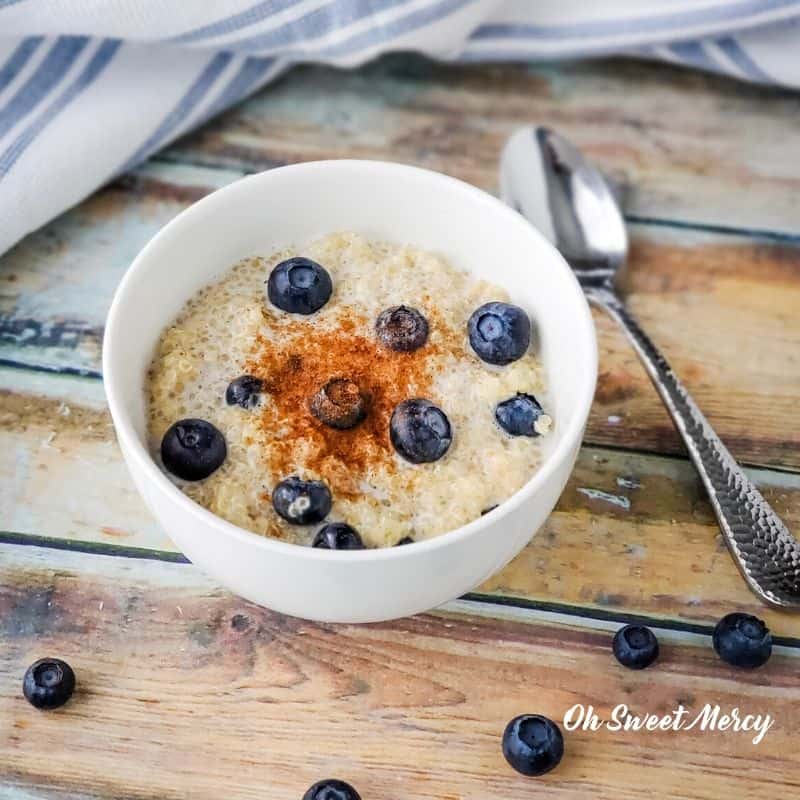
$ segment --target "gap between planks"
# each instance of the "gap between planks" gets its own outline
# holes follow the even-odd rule
[[[598,630],[611,631],[623,624],[644,624],[659,631],[666,640],[684,644],[706,645],[714,626],[655,617],[651,615],[611,611],[563,603],[471,592],[434,610],[445,613],[476,614],[483,616],[526,622],[542,622]],[[0,545],[42,548],[90,555],[167,563],[190,566],[191,562],[182,553],[71,539],[65,539],[0,530]],[[774,642],[780,652],[800,657],[800,637],[773,636]]]

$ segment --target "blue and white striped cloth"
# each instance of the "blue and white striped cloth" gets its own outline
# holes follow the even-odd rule
[[[0,254],[25,235],[169,142],[255,91],[292,63],[314,61],[352,67],[388,50],[413,50],[446,60],[484,61],[583,58],[612,53],[668,60],[757,82],[800,86],[800,0],[473,0],[201,0],[0,0]]]

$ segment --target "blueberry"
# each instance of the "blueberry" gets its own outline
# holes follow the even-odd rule
[[[307,315],[315,312],[326,304],[332,294],[332,282],[329,273],[319,264],[307,258],[295,257],[282,262],[275,266],[270,275],[267,282],[268,297],[272,304],[286,312]]]
[[[503,753],[510,766],[522,774],[529,776],[538,776],[550,771],[560,763],[564,752],[563,736],[558,726],[548,718],[540,715],[521,715],[510,721],[504,731],[502,745]]]
[[[348,429],[354,427],[366,417],[366,404],[365,399],[356,383],[346,378],[334,378],[326,383],[314,396],[310,402],[310,410],[315,417],[325,424],[336,429]]]
[[[396,542],[395,546],[402,546],[414,543],[414,538],[407,536],[402,538],[397,542]]]
[[[188,481],[197,481],[206,478],[221,466],[227,455],[226,442],[221,432],[209,422],[199,419],[184,419],[173,424],[164,435],[161,445],[161,458],[166,469],[174,475]]]
[[[530,342],[531,330],[530,320],[525,312],[517,306],[500,302],[490,302],[480,307],[473,313],[468,322],[468,332],[470,344],[475,352],[482,360],[494,365],[506,365],[522,357],[528,348]]]
[[[52,658],[45,658],[35,662],[26,670],[23,680],[23,693],[26,699],[35,707],[39,709],[53,709],[61,706],[69,700],[73,693],[75,686],[75,674],[71,667],[63,660]]]
[[[258,402],[260,394],[263,389],[263,383],[260,379],[250,375],[244,375],[237,378],[230,383],[226,390],[225,397],[227,405],[238,405],[246,409],[254,408]]]
[[[328,779],[316,783],[307,790],[303,797],[303,800],[361,800],[359,793],[349,784],[343,781],[332,779]]]
[[[495,418],[502,429],[513,436],[537,437],[539,433],[535,427],[535,423],[543,415],[543,409],[534,396],[529,394],[518,392],[515,396],[499,403],[495,410]]]
[[[656,636],[649,628],[639,625],[626,625],[617,631],[613,640],[613,652],[620,664],[631,669],[642,669],[651,665],[657,658],[659,654],[659,645]]]
[[[279,482],[272,493],[272,501],[275,511],[289,523],[302,525],[320,522],[327,516],[331,509],[332,501],[329,489],[323,482],[314,480],[306,481],[294,475]]]
[[[409,352],[417,349],[423,346],[427,340],[429,330],[426,318],[416,309],[402,305],[388,308],[379,315],[376,322],[376,331],[378,338],[383,345],[394,351]]]
[[[447,452],[452,440],[451,426],[444,412],[428,400],[422,399],[412,399],[401,402],[395,409],[390,420],[390,439],[397,452],[408,461],[415,463],[432,462],[438,460]]]
[[[312,547],[321,549],[342,550],[355,550],[364,549],[364,545],[360,536],[356,530],[348,524],[339,522],[333,522],[325,525],[318,531],[313,541]]]
[[[772,636],[764,622],[755,616],[741,613],[731,613],[722,618],[716,625],[713,635],[713,647],[722,660],[734,666],[746,668],[756,668],[766,663],[771,656],[772,648]]]

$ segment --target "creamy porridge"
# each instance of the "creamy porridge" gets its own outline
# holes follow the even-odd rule
[[[542,460],[550,425],[545,378],[535,350],[535,334],[528,346],[528,319],[500,287],[473,278],[431,253],[404,246],[372,242],[356,234],[340,232],[300,248],[240,261],[220,280],[199,292],[162,336],[150,370],[148,386],[150,447],[180,489],[210,511],[245,529],[298,544],[380,547],[429,538],[463,525],[510,497],[527,482]]]

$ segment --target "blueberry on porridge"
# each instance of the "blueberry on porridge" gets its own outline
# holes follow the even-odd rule
[[[310,402],[310,409],[312,414],[323,423],[335,429],[345,430],[354,427],[366,417],[366,401],[357,384],[346,378],[334,378],[326,383],[313,397]]]
[[[350,550],[363,549],[364,547],[361,537],[356,530],[346,523],[335,522],[323,526],[317,533],[312,544],[315,548],[338,550]]]
[[[303,480],[295,475],[279,482],[272,493],[272,500],[273,506],[278,515],[290,524],[305,525],[320,522],[327,516],[331,509],[332,501],[329,489],[323,482],[312,480]]]
[[[201,419],[183,419],[173,424],[164,435],[161,444],[161,459],[166,469],[175,476],[187,481],[197,481],[205,479],[218,469],[224,461],[227,453],[226,442],[221,432],[210,423]]]
[[[424,316],[416,309],[401,305],[386,309],[378,317],[376,323],[376,332],[381,343],[392,350],[404,352],[413,351],[424,345],[428,337],[428,323]]]
[[[332,283],[329,273],[319,264],[307,258],[296,257],[283,261],[274,267],[267,281],[267,292],[270,302],[278,308],[287,312],[308,315],[317,311],[328,302],[332,291]]]
[[[513,436],[522,436],[535,437],[547,432],[550,422],[549,418],[544,413],[542,407],[534,396],[526,393],[519,392],[514,396],[498,404],[495,411],[495,418],[502,429]]]
[[[519,307],[504,302],[490,302],[477,309],[469,319],[468,327],[470,344],[475,352],[482,360],[495,365],[506,365],[521,358],[528,349],[530,341],[530,321],[526,313]]]
[[[225,397],[227,405],[237,405],[246,409],[253,408],[258,404],[263,386],[262,380],[250,375],[243,375],[231,381],[226,390]]]
[[[449,448],[452,440],[451,426],[447,417],[442,410],[426,399],[410,399],[399,404],[393,412],[390,422],[390,439],[396,451],[406,460],[416,464],[436,461],[443,457]]]
[[[334,233],[300,247],[244,259],[192,298],[160,338],[148,375],[148,429],[151,451],[182,492],[209,510],[239,527],[292,543],[338,550],[383,547],[422,541],[462,526],[509,498],[534,475],[549,447],[548,392],[544,372],[531,338],[531,321],[502,288],[460,270],[438,255],[409,246],[371,241],[353,233]]]

